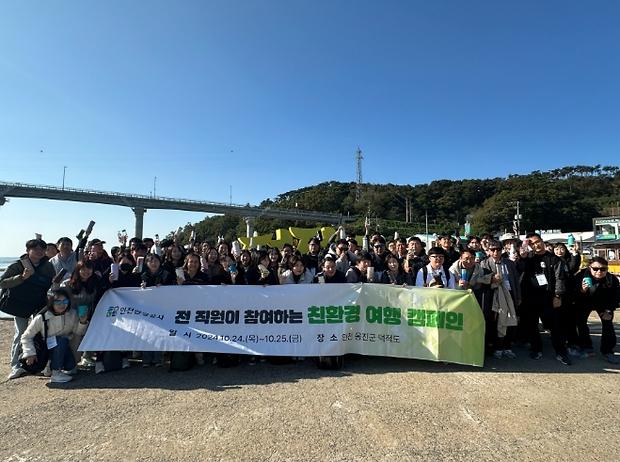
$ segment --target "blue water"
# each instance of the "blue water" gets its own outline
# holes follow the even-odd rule
[[[0,257],[0,269],[3,269],[10,265],[12,263],[19,259],[19,257]]]

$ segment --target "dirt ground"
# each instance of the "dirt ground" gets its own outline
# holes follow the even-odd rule
[[[0,350],[6,359],[0,367],[0,461],[225,461],[248,460],[264,461],[415,460],[538,460],[619,461],[620,449],[620,368],[604,362],[600,357],[578,360],[570,368],[555,361],[548,338],[545,338],[545,358],[539,362],[528,359],[526,350],[517,347],[518,360],[488,360],[484,369],[422,361],[359,356],[347,359],[343,371],[320,371],[310,359],[291,365],[256,364],[224,369],[209,365],[184,372],[170,372],[162,368],[143,369],[136,363],[130,369],[98,375],[83,371],[73,383],[51,386],[44,377],[31,376],[7,381],[9,345],[13,334],[12,321],[0,321]],[[600,325],[594,323],[593,336],[598,346]]]

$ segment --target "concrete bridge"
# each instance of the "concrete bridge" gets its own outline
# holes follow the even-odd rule
[[[215,202],[141,195],[70,188],[63,188],[41,185],[34,185],[19,183],[0,182],[0,206],[5,204],[7,197],[43,199],[105,204],[122,206],[131,208],[135,215],[135,236],[142,237],[143,233],[143,221],[144,213],[149,209],[162,209],[234,215],[243,216],[246,223],[248,238],[253,235],[255,217],[263,217],[316,222],[334,225],[354,220],[354,217],[346,217],[341,214],[325,213],[312,211],[292,209],[262,208],[248,205],[228,204]]]

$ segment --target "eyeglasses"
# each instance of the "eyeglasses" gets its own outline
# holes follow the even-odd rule
[[[338,247],[338,250],[342,252],[347,251],[348,249],[348,247]]]
[[[591,271],[598,272],[604,272],[608,270],[608,267],[595,267],[591,266],[590,269]]]
[[[492,252],[497,252],[502,250],[499,248],[490,248],[489,251]]]
[[[442,255],[430,255],[430,258],[437,259],[442,259],[445,257]]]
[[[58,305],[67,305],[69,304],[69,300],[67,299],[55,299],[53,302],[53,304]]]

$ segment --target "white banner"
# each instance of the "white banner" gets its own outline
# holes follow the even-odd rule
[[[130,288],[113,289],[106,292],[99,303],[80,347],[80,351],[186,351],[281,356],[334,356],[349,353],[427,359],[481,365],[484,334],[484,323],[480,309],[472,294],[466,291],[442,289],[410,288],[376,284],[312,284],[308,285],[256,286],[171,286],[142,289]]]

